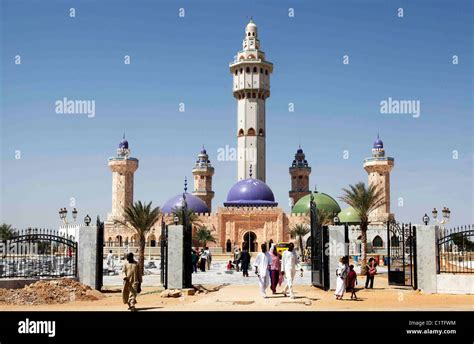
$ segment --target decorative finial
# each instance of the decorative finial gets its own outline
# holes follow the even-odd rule
[[[184,191],[186,194],[187,190],[187,177],[185,177],[184,184]]]
[[[299,144],[299,149],[301,149],[301,144]]]
[[[315,184],[314,191],[315,193],[319,192],[317,190],[317,184]]]
[[[249,175],[251,179],[252,177],[252,164],[250,164],[249,171]]]
[[[252,17],[251,15],[250,20],[250,21],[248,22],[253,23],[253,15]]]
[[[125,139],[125,131],[123,134],[123,139]]]

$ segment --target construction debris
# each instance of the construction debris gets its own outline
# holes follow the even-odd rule
[[[27,305],[56,304],[60,304],[75,301],[93,301],[101,299],[105,297],[102,293],[72,279],[56,279],[54,280],[42,280],[28,285],[21,289],[4,289],[0,288],[0,303],[6,304]]]

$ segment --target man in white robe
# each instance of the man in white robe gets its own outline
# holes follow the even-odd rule
[[[291,299],[295,298],[293,290],[293,285],[297,267],[300,269],[302,274],[303,270],[300,265],[296,252],[294,250],[294,244],[290,242],[288,250],[284,251],[282,255],[282,265],[281,263],[282,273],[286,281],[286,285],[283,292],[286,297],[287,291],[288,291]]]
[[[263,297],[266,298],[266,290],[270,284],[270,276],[271,256],[267,251],[266,244],[261,244],[261,252],[257,256],[253,265],[254,265],[259,281],[260,292]]]

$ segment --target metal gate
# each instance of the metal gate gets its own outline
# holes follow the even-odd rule
[[[160,264],[161,274],[161,282],[165,290],[166,288],[167,290],[167,283],[168,277],[167,279],[168,265],[167,259],[168,257],[168,226],[164,224],[166,223],[162,219],[161,227],[160,248],[161,260]]]
[[[310,209],[311,231],[311,280],[313,286],[321,288],[325,290],[329,290],[329,258],[326,254],[326,247],[329,240],[328,226],[321,226],[318,221],[316,204],[315,204],[313,195],[311,195]]]
[[[416,228],[410,224],[400,224],[394,221],[392,221],[387,223],[387,237],[388,243],[387,247],[388,259],[388,279],[389,285],[410,286],[415,289],[417,289],[417,269],[416,246]]]
[[[19,277],[26,278],[57,277],[77,277],[77,243],[72,237],[68,237],[60,234],[58,230],[44,229],[30,229],[15,231],[13,237],[7,240],[0,241],[0,278],[15,278]]]
[[[97,253],[96,257],[97,261],[96,266],[96,280],[95,289],[100,291],[103,285],[103,263],[104,241],[104,222],[101,222],[99,216],[97,216],[96,227],[97,225]]]

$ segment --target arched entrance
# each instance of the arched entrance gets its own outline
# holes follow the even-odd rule
[[[256,252],[257,250],[256,234],[254,232],[248,231],[250,232],[246,232],[243,237],[243,247],[244,245],[247,247],[248,247],[250,252]]]
[[[226,252],[231,252],[232,250],[232,244],[230,239],[228,239],[226,243]]]

